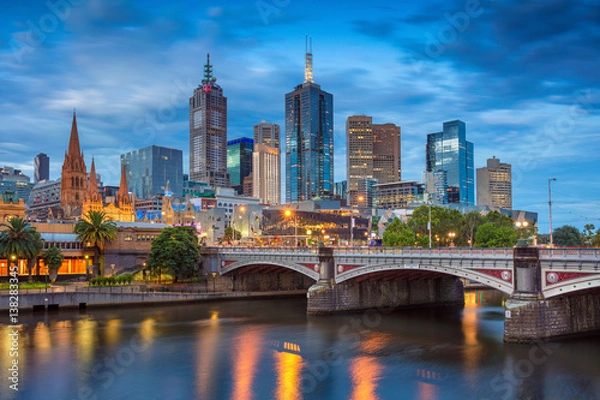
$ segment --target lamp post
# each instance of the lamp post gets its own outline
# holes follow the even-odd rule
[[[296,213],[294,213],[291,210],[287,209],[284,213],[286,217],[290,217],[293,213],[294,226],[294,246],[297,246],[297,226]]]
[[[431,204],[429,204],[428,217],[428,224],[427,224],[429,240],[429,247],[431,250],[432,246],[432,239],[431,220],[431,214],[432,208]]]
[[[515,224],[520,233],[519,238],[517,242],[517,246],[527,246],[527,242],[523,235],[524,230],[527,228],[528,224],[527,220],[522,222],[518,220]]]
[[[549,215],[549,241],[550,247],[553,247],[553,237],[552,218],[552,210],[551,189],[551,183],[552,181],[556,181],[556,178],[548,178],[548,195]]]
[[[89,268],[89,264],[88,259],[89,261],[89,255],[85,254],[87,255],[84,255],[85,262],[85,266],[84,269],[88,278],[88,281],[90,281],[91,277],[88,272]]]
[[[453,241],[456,236],[456,233],[454,232],[449,232],[448,235],[450,239],[450,247],[454,247],[454,243]]]
[[[49,270],[47,264],[45,270],[46,271],[45,278],[45,293],[47,293],[48,285],[48,278]]]
[[[216,293],[216,272],[212,272],[211,274],[213,278],[213,293]]]
[[[114,276],[115,264],[113,263],[110,264],[111,271],[111,275]]]

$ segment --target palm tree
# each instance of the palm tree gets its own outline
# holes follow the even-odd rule
[[[14,256],[18,265],[19,259],[25,259],[30,260],[35,259],[43,247],[43,243],[40,234],[22,218],[12,218],[8,221],[0,224],[0,228],[4,228],[0,234],[0,257],[7,258]],[[28,271],[31,280],[31,266]]]
[[[64,256],[59,248],[55,246],[51,246],[44,254],[42,257],[41,257],[48,269],[48,274],[50,277],[51,283],[55,281],[57,276],[58,270],[62,265],[64,258]]]
[[[94,249],[94,262],[95,268],[94,275],[98,274],[103,275],[103,266],[101,258],[102,254],[106,247],[106,245],[116,239],[118,235],[118,230],[116,224],[103,212],[94,211],[90,210],[84,215],[83,219],[79,220],[74,227],[74,231],[77,235],[77,239],[85,245],[91,245]]]

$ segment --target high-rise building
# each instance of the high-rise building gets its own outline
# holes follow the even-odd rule
[[[264,120],[259,124],[254,125],[254,144],[263,144],[280,150],[280,125],[272,123],[267,123]]]
[[[281,203],[280,166],[280,152],[278,148],[273,147],[262,144],[255,144],[253,155],[253,196],[259,198],[263,203],[267,203],[272,205]]]
[[[75,111],[73,114],[72,126],[68,149],[65,155],[65,159],[62,167],[60,197],[60,207],[62,211],[62,217],[67,218],[74,218],[80,216],[84,199],[87,192],[87,171],[83,153],[80,148],[76,116]]]
[[[227,99],[223,94],[223,89],[216,82],[216,78],[212,74],[212,67],[209,56],[207,54],[207,62],[204,68],[204,78],[201,84],[195,90],[189,101],[190,151],[190,180],[205,182],[213,186],[224,187],[229,187],[230,183],[227,171]]]
[[[378,183],[383,184],[391,182],[396,182],[401,180],[401,127],[391,123],[383,124],[372,124],[373,146],[373,178],[377,179]]]
[[[443,203],[459,203],[465,206],[471,206],[475,204],[473,153],[473,143],[466,141],[466,124],[459,120],[443,122],[443,131],[435,133],[428,134],[426,150],[426,171],[428,175],[439,177],[438,181],[443,181],[443,185],[438,187],[439,192],[436,201]]]
[[[249,195],[249,193],[245,193],[243,189],[243,180],[252,173],[252,156],[254,144],[253,139],[244,137],[236,139],[227,142],[227,173],[229,174],[230,186],[236,190],[238,194],[242,194]]]
[[[369,202],[365,200],[373,198],[373,193],[365,191],[372,186],[372,179],[379,183],[399,182],[401,175],[400,142],[400,127],[392,123],[382,124],[373,124],[371,116],[352,116],[347,119],[346,129],[347,139],[347,163],[348,193],[350,206],[357,207],[366,207]]]
[[[130,192],[134,194],[136,198],[149,199],[157,195],[164,194],[168,186],[175,196],[181,196],[182,192],[183,172],[183,156],[181,150],[152,145],[142,149],[132,151],[121,155],[121,164],[125,167],[127,185]]]
[[[49,181],[49,157],[44,153],[39,153],[34,159],[34,183],[38,183],[40,181]]]
[[[511,165],[506,163],[501,163],[499,159],[494,157],[487,160],[487,166],[482,168],[478,168],[476,172],[477,180],[477,206],[487,206],[491,209],[512,209],[512,188]]]
[[[307,46],[305,72],[305,81],[285,96],[286,164],[286,202],[298,202],[317,198],[324,199],[330,199],[333,195],[334,163],[333,106],[333,96],[321,89],[320,85],[314,83],[312,73],[312,49]]]

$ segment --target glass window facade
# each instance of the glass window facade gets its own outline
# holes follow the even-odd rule
[[[227,142],[227,171],[229,175],[231,185],[239,194],[243,194],[242,186],[244,179],[252,174],[252,157],[254,142],[252,138],[242,137],[244,138],[235,139]]]

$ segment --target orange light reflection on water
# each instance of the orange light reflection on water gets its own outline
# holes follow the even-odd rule
[[[219,336],[220,330],[219,313],[213,310],[209,319],[203,322],[197,330],[196,361],[196,398],[201,399],[211,399],[213,385],[217,384],[216,379],[214,366],[217,364]]]
[[[482,292],[465,292],[465,306],[463,310],[462,321],[462,329],[464,340],[463,350],[465,374],[471,384],[476,384],[476,373],[479,367],[481,354],[482,350],[482,346],[478,339],[479,327],[479,312],[478,308],[481,307],[482,299]]]
[[[351,400],[376,399],[380,398],[376,392],[379,380],[381,379],[383,368],[379,361],[378,357],[374,356],[359,356],[353,359],[350,366],[350,374],[352,382],[352,392],[350,396]],[[376,332],[372,332],[366,339],[361,342],[359,349],[360,353],[375,354],[385,348],[391,336]]]
[[[279,400],[293,400],[302,398],[301,387],[301,373],[304,366],[304,361],[300,355],[284,352],[275,351],[274,356],[276,364],[277,380],[277,385],[275,393],[275,398]]]
[[[261,328],[248,328],[236,338],[236,343],[233,352],[233,372],[234,384],[232,400],[243,399],[251,399],[254,397],[253,388],[254,379],[257,371],[257,366],[263,347],[263,333]]]

